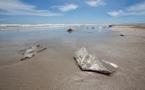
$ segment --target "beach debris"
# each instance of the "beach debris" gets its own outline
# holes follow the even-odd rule
[[[91,71],[101,73],[107,75],[109,75],[116,71],[118,67],[119,66],[115,64],[107,61],[98,59],[98,58],[93,55],[89,54],[86,49],[87,48],[81,48],[81,49],[75,52],[75,54],[74,58],[81,70],[86,71]]]
[[[66,31],[70,33],[74,31],[74,29],[70,28]]]
[[[21,61],[32,58],[34,56],[38,53],[43,51],[47,49],[48,48],[42,47],[38,44],[39,45],[34,45],[22,51],[24,52],[21,54],[23,54],[23,58],[19,60]]]

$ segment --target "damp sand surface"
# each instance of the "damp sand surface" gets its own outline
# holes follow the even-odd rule
[[[114,26],[110,29],[106,30],[90,29],[92,30],[84,29],[80,29],[70,33],[66,32],[66,29],[61,29],[39,30],[13,30],[7,31],[9,30],[0,31],[0,90],[144,90],[145,88],[145,28],[134,28],[125,26],[125,27],[118,26]],[[81,47],[86,47],[89,52],[97,56],[98,58],[106,60],[117,64],[120,68],[115,73],[110,76],[103,75],[98,73],[81,71],[76,64],[73,58],[74,52]],[[28,60],[20,61],[22,57],[19,51],[35,44],[40,44],[48,49],[38,54],[32,58]],[[126,36],[120,36],[120,34],[124,34]]]

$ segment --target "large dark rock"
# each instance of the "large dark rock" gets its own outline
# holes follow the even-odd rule
[[[66,31],[70,33],[74,31],[74,29],[70,28]]]
[[[122,35],[122,37],[126,35],[122,34],[120,34],[121,37]]]

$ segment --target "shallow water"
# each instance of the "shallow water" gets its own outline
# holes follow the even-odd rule
[[[98,42],[102,42],[110,36],[111,36],[113,32],[111,30],[107,29],[102,30],[96,29],[88,29],[80,28],[76,29],[76,31],[69,33],[66,28],[62,28],[60,29],[50,29],[44,30],[46,29],[40,30],[42,29],[38,30],[2,30],[0,32],[0,65],[1,65],[5,64],[10,63],[16,60],[16,57],[19,57],[20,55],[18,51],[30,46],[34,44],[40,44],[46,47],[48,47],[55,48],[55,47],[60,45],[61,46],[67,47],[74,49],[81,47],[88,47],[94,43]]]
[[[14,30],[0,31],[0,46],[7,45],[18,44],[22,45],[23,44],[29,43],[33,43],[41,41],[46,41],[44,40],[52,41],[50,40],[55,41],[55,40],[58,41],[71,41],[75,39],[83,41],[85,40],[86,41],[90,41],[90,38],[92,41],[95,37],[95,39],[100,40],[106,37],[107,36],[112,33],[110,30],[104,30],[100,31],[102,30],[92,29],[79,29],[75,31],[70,33],[66,32],[66,29],[50,29],[46,30]]]

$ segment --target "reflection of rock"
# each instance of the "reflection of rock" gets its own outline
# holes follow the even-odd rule
[[[44,48],[39,45],[35,45],[33,46],[32,46],[24,50],[23,55],[25,56],[20,60],[22,61],[26,59],[29,59],[36,55],[38,53],[48,48]]]
[[[118,67],[116,64],[108,62],[109,61],[100,60],[93,55],[89,54],[86,49],[87,48],[82,48],[76,52],[74,57],[78,65],[81,69],[82,70],[86,71],[90,71],[97,72],[109,75],[114,72],[115,72]]]
[[[88,25],[86,28],[87,29],[89,29]]]

